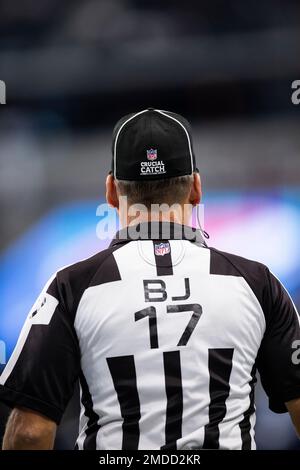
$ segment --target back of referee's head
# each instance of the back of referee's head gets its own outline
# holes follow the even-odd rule
[[[120,119],[114,127],[112,143],[112,161],[111,170],[107,178],[106,186],[108,203],[118,209],[120,196],[126,196],[128,205],[141,204],[150,209],[152,205],[161,204],[166,204],[170,206],[174,204],[188,204],[195,205],[200,202],[201,194],[201,185],[199,173],[196,167],[190,125],[185,118],[172,112],[149,108],[138,112],[127,115]]]

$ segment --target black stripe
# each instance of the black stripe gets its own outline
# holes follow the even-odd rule
[[[269,290],[270,284],[270,274],[266,266],[260,263],[253,261],[231,254],[219,251],[214,248],[210,248],[210,274],[211,274],[241,277],[247,282],[260,304],[266,319],[267,325],[269,324],[270,314],[273,319],[273,309],[272,296]]]
[[[94,286],[100,285],[106,283],[115,282],[121,280],[121,277],[117,263],[112,253],[113,252],[120,248],[120,246],[116,246],[111,249],[111,254],[104,260],[99,268],[96,272],[89,284],[89,287]]]
[[[254,397],[255,399],[254,389],[256,381],[256,367],[254,366],[251,372],[252,378],[249,384],[251,388],[250,395],[249,393],[250,402],[249,407],[245,413],[243,419],[239,424],[241,432],[242,444],[242,450],[251,450],[251,446],[252,440],[250,432],[251,430],[251,424],[250,420],[251,416],[255,411]]]
[[[82,372],[81,371],[79,379],[82,391],[82,396],[81,400],[85,410],[84,414],[88,418],[86,434],[86,437],[83,443],[83,450],[96,450],[97,448],[96,442],[97,436],[100,426],[98,423],[99,419],[99,415],[94,411],[93,406],[93,401],[89,389],[87,382]]]
[[[157,270],[157,274],[158,276],[169,275],[173,275],[173,269],[171,255],[171,248],[170,244],[168,240],[153,240],[153,246],[156,266]],[[166,248],[169,248],[170,252],[163,255],[161,255],[157,254],[158,249],[160,244],[166,244]]]
[[[182,437],[182,425],[183,403],[182,380],[181,372],[180,353],[179,351],[163,352],[165,379],[165,384],[167,399],[166,421],[165,428],[165,433],[166,445],[161,448],[164,449],[177,449],[176,441]]]
[[[107,358],[107,362],[118,398],[123,421],[122,430],[123,428],[122,450],[138,450],[140,433],[139,426],[139,421],[141,416],[140,409],[140,403],[138,394],[134,356],[130,355],[131,356],[126,356]]]
[[[113,253],[116,250],[121,247],[117,246],[102,251],[84,261],[81,261],[68,267],[63,269],[57,273],[57,288],[53,282],[46,291],[58,299],[61,297],[64,302],[70,320],[74,323],[75,318],[78,306],[85,290],[89,287],[120,280],[120,274]],[[55,288],[58,289],[60,297],[55,296]]]
[[[203,447],[205,449],[219,449],[219,426],[226,414],[226,400],[229,396],[230,388],[229,382],[232,366],[233,349],[209,349],[208,365],[210,378],[209,389],[210,394],[209,417],[209,422],[205,427],[205,433]]]

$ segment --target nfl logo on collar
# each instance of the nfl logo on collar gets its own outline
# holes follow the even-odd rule
[[[151,149],[147,150],[147,159],[151,161],[156,160],[157,158],[157,150],[155,149]]]
[[[165,242],[167,243],[163,243],[155,244],[155,255],[158,256],[163,256],[170,253],[170,246],[169,242]]]

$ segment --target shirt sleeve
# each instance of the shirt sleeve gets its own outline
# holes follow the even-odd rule
[[[50,418],[58,424],[61,419],[68,402],[72,395],[76,381],[79,375],[80,363],[80,358],[78,342],[71,317],[64,304],[57,275],[48,282],[29,313],[20,335],[15,349],[0,378],[0,400],[11,407],[20,406],[34,410]]]
[[[291,298],[283,286],[277,278],[268,271],[268,287],[265,292],[266,324],[266,330],[263,338],[258,356],[257,364],[261,379],[262,384],[269,398],[269,406],[271,410],[277,413],[282,413],[287,411],[285,403],[293,399],[300,398],[300,364],[294,349],[300,346],[300,337],[299,316]]]

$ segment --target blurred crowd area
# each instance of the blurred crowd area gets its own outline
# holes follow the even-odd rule
[[[35,279],[34,287],[26,286],[29,304],[33,300],[52,267],[86,254],[86,240],[97,250],[94,227],[97,219],[88,219],[89,207],[95,208],[104,198],[104,179],[110,167],[112,126],[121,116],[150,106],[182,113],[192,122],[195,151],[203,182],[204,202],[212,240],[221,243],[226,238],[226,248],[269,262],[288,285],[298,306],[300,302],[300,248],[297,240],[300,226],[300,107],[291,104],[292,82],[300,77],[300,0],[223,1],[115,0],[46,0],[0,1],[0,79],[6,82],[7,104],[0,107],[0,280],[1,284],[0,339],[5,340],[5,315],[16,316],[12,339],[17,335],[27,307],[18,296],[25,274],[20,271],[19,285],[14,281],[15,269],[24,263]],[[257,395],[258,418],[257,435],[259,448],[300,448],[287,415],[277,416],[268,411],[265,397],[259,387]],[[77,431],[78,397],[76,392],[58,432],[57,448],[72,448]],[[259,252],[249,250],[242,233],[247,225],[250,231],[249,242],[261,247]],[[84,235],[70,221],[74,213],[80,214]],[[0,434],[9,411],[0,405]],[[55,218],[59,211],[60,232]],[[66,245],[69,258],[65,259]]]
[[[292,112],[288,98],[290,81],[299,71],[300,41],[300,0],[266,0],[247,2],[228,0],[179,1],[111,0],[62,1],[50,0],[32,1],[1,0],[0,5],[0,27],[1,79],[7,82],[7,100],[12,105],[23,105],[23,114],[1,117],[1,129],[8,128],[25,119],[28,128],[57,131],[67,128],[87,130],[92,126],[109,125],[121,114],[149,103],[163,107],[173,107],[192,116],[203,119],[243,115],[248,116],[266,112]]]

